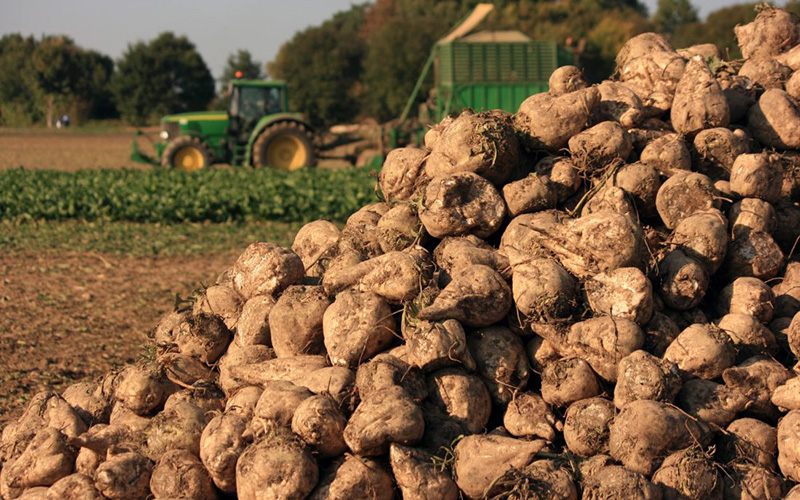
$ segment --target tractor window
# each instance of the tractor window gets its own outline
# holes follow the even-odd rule
[[[245,119],[255,119],[268,114],[276,113],[281,111],[281,92],[279,88],[259,87],[239,87],[240,105],[237,110],[239,116]]]
[[[278,88],[267,88],[263,90],[265,90],[267,94],[267,104],[266,113],[268,114],[277,113],[282,111],[282,107],[281,90]]]
[[[266,104],[263,89],[258,87],[240,87],[240,105],[239,114],[242,118],[247,119],[257,118],[263,115],[263,110]]]

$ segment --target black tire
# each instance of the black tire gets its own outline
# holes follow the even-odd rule
[[[282,121],[271,125],[264,129],[255,141],[253,148],[252,162],[255,167],[268,167],[290,170],[313,166],[316,160],[313,144],[313,136],[307,127],[300,123],[291,121]],[[273,150],[270,155],[271,148],[279,148],[280,150]],[[269,159],[271,155],[273,162]]]
[[[211,163],[210,154],[208,149],[198,138],[189,136],[179,136],[169,142],[162,155],[161,160],[161,164],[165,167],[176,168],[187,171],[196,171],[208,167]],[[183,158],[180,152],[190,150],[195,150],[197,154],[192,153],[192,162],[189,163],[182,161]]]

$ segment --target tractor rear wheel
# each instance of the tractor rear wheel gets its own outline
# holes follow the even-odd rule
[[[181,136],[170,141],[162,155],[162,166],[174,168],[188,172],[193,172],[204,168],[210,165],[210,155],[208,150],[204,144],[197,138],[189,136]]]
[[[270,167],[285,170],[295,170],[300,168],[313,166],[315,159],[313,144],[313,139],[309,130],[301,124],[296,122],[285,121],[273,124],[264,129],[258,137],[253,147],[253,166],[258,167]]]

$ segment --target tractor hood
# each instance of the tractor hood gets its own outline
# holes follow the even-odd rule
[[[219,143],[219,139],[224,138],[226,135],[229,123],[229,117],[226,111],[207,111],[203,112],[191,112],[169,115],[162,118],[162,140],[168,141],[180,135],[189,135],[201,137],[203,141],[212,147]]]
[[[177,123],[184,125],[190,122],[205,121],[209,121],[228,122],[228,114],[224,111],[205,111],[203,112],[188,112],[169,115],[162,118],[162,123]]]

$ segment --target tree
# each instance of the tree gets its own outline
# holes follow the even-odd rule
[[[274,61],[268,63],[267,70],[270,76],[286,81],[290,88],[289,96],[291,108],[308,115],[315,126],[324,126],[349,121],[360,113],[360,80],[363,56],[366,48],[364,40],[358,35],[364,20],[365,6],[361,5],[336,14],[320,26],[310,28],[298,33],[281,47]]]
[[[590,82],[599,82],[609,77],[615,70],[617,53],[625,42],[636,35],[651,30],[647,19],[635,11],[628,11],[628,15],[620,16],[613,11],[604,11],[598,14],[595,24],[591,27],[583,38],[588,42],[584,53],[580,54],[579,61],[580,65],[584,67],[585,74]]]
[[[29,76],[32,72],[31,57],[36,46],[36,41],[32,36],[26,37],[16,33],[4,35],[0,40],[0,124],[7,126],[29,126],[39,118],[35,95],[29,88],[30,81]]]
[[[262,79],[264,75],[261,68],[261,63],[253,60],[251,53],[245,49],[239,49],[237,52],[228,56],[225,67],[219,81],[223,86],[235,78],[237,71],[241,71],[243,79]]]
[[[79,47],[68,37],[60,35],[45,35],[38,41],[32,37],[24,38],[18,34],[10,34],[0,39],[0,118],[5,125],[24,126],[33,124],[44,116],[48,127],[53,126],[53,118],[56,113],[69,112],[77,122],[88,117],[108,117],[115,115],[115,108],[110,95],[108,84],[114,68],[113,61],[106,55]]]
[[[448,33],[454,24],[472,10],[477,2],[469,1],[440,0],[433,2],[422,0],[378,0],[368,13],[368,49],[365,55],[363,80],[367,97],[364,108],[369,114],[383,121],[399,117],[436,42]],[[427,78],[418,97],[420,101],[424,99],[430,88],[433,79]]]
[[[646,6],[640,0],[582,0],[581,3],[583,8],[594,9],[598,9],[606,11],[611,11],[619,9],[625,11],[632,11],[645,18],[648,14]]]
[[[438,19],[398,17],[387,23],[371,37],[368,52],[364,62],[364,73],[363,78],[368,97],[366,108],[369,114],[383,121],[399,117],[429,56],[434,43],[446,33],[440,28]],[[425,83],[419,97],[421,101],[428,92],[431,82],[430,77]],[[409,37],[408,32],[416,32],[415,36]]]
[[[33,87],[45,104],[46,122],[48,128],[53,127],[53,120],[54,108],[57,103],[64,103],[72,96],[76,95],[79,85],[79,81],[82,77],[79,49],[70,38],[65,36],[57,35],[53,36],[45,36],[37,45],[32,54],[32,66],[33,70],[30,76],[33,80]]]
[[[78,61],[81,77],[76,86],[77,97],[86,107],[88,116],[101,119],[117,117],[118,113],[111,90],[110,84],[114,71],[114,61],[108,56],[92,50],[81,52]]]
[[[171,32],[165,32],[147,43],[141,41],[129,46],[117,64],[117,71],[112,80],[112,91],[122,118],[133,124],[140,125],[167,114],[205,109],[214,96],[214,81],[208,67],[192,43],[184,36],[177,37]]]
[[[699,21],[697,10],[689,0],[659,0],[657,9],[652,20],[657,31],[668,34],[673,34],[682,26]]]

